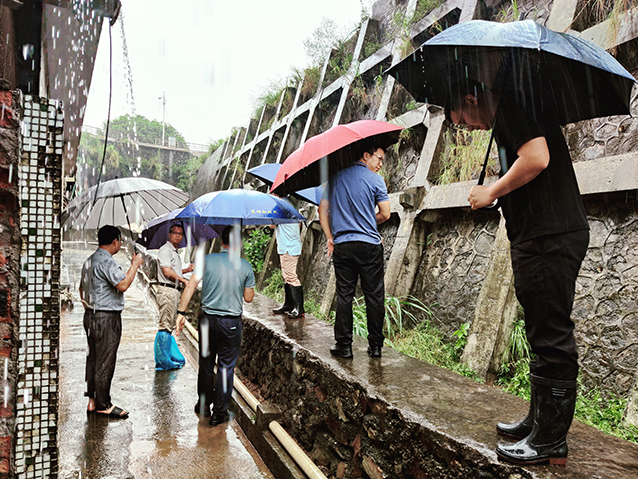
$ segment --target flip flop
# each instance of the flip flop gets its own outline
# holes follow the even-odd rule
[[[115,419],[125,419],[129,417],[129,413],[121,414],[125,411],[124,410],[116,406],[115,405],[111,411],[111,412],[107,413],[99,412],[96,409],[95,414],[98,416],[104,416]]]

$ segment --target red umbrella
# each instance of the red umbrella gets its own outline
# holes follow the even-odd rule
[[[357,144],[363,140],[373,140],[384,149],[398,141],[400,132],[403,128],[389,123],[372,120],[363,120],[335,126],[325,132],[310,138],[284,161],[276,176],[270,191],[282,197],[302,189],[319,186],[338,171],[354,164],[360,157]]]

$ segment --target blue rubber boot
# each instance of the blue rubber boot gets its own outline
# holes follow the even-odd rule
[[[156,370],[166,370],[179,369],[185,364],[185,360],[178,348],[174,338],[168,331],[162,330],[157,333],[154,344],[154,354],[156,365]],[[179,356],[176,356],[172,349],[174,348]],[[175,355],[175,360],[172,356]]]

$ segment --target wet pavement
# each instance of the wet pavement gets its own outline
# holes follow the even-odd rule
[[[126,305],[123,315],[123,331],[111,394],[113,403],[130,412],[130,417],[124,421],[86,415],[87,400],[84,396],[84,372],[86,353],[86,336],[82,325],[83,309],[78,299],[77,287],[82,263],[95,249],[64,249],[62,256],[62,283],[69,283],[75,300],[73,310],[62,313],[60,337],[60,399],[58,443],[59,451],[59,478],[214,478],[233,479],[274,478],[235,421],[211,428],[207,419],[198,420],[192,409],[196,401],[196,372],[193,359],[186,354],[188,360],[184,369],[173,371],[154,371],[153,342],[157,329],[157,311],[142,283],[138,278],[125,295]],[[125,272],[130,263],[122,252],[115,256]]]

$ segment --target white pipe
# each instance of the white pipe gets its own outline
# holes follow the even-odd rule
[[[327,479],[320,469],[310,460],[306,454],[286,431],[282,427],[279,423],[273,421],[268,425],[271,431],[288,452],[297,464],[310,479]]]
[[[259,402],[246,387],[240,379],[235,375],[233,383],[234,387],[253,410],[256,413]]]

